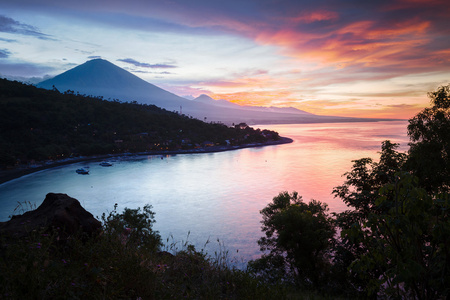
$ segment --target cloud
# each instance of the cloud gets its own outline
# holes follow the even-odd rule
[[[397,109],[417,109],[418,107],[417,105],[403,104],[393,104],[391,105],[387,105],[387,107],[389,107]]]
[[[289,102],[289,100],[295,100],[291,96],[291,91],[285,90],[266,90],[264,91],[247,91],[228,93],[209,93],[209,97],[210,96],[215,99],[224,99],[239,105],[262,106],[271,106],[274,102],[278,101]]]
[[[166,71],[158,72],[149,71],[143,70],[132,70],[128,68],[124,68],[124,69],[129,71],[133,73],[149,74],[166,75],[170,75],[174,74],[174,73]],[[161,78],[163,77],[159,77],[157,78]]]
[[[177,68],[177,66],[171,64],[165,63],[150,64],[148,63],[139,62],[134,59],[130,58],[126,58],[124,59],[120,59],[116,60],[119,61],[134,65],[134,66],[143,68],[160,69]]]
[[[12,33],[16,34],[20,34],[29,36],[33,36],[39,39],[48,40],[55,40],[51,36],[40,32],[36,27],[29,25],[21,23],[11,18],[7,17],[3,15],[0,15],[0,32]]]
[[[199,82],[198,84],[203,86],[212,87],[224,87],[228,88],[245,87],[248,85],[246,82],[240,81],[231,81],[217,80],[215,81],[207,81]]]
[[[267,70],[259,69],[246,69],[232,74],[233,77],[236,77],[240,78],[245,77],[249,77],[263,75],[267,75],[269,72]]]
[[[302,12],[297,16],[290,18],[290,21],[294,23],[307,23],[307,24],[315,22],[326,21],[334,20],[338,19],[338,13],[333,11],[323,10],[319,10],[315,11],[310,11]]]
[[[8,58],[11,54],[11,52],[6,49],[0,49],[0,58]]]
[[[52,76],[46,75],[42,77],[32,77],[16,76],[4,75],[0,74],[0,78],[5,78],[12,81],[17,81],[22,82],[27,84],[31,84],[35,85],[45,80],[52,78]]]
[[[160,87],[175,94],[186,98],[186,95],[190,95],[187,97],[192,99],[201,95],[202,94],[211,94],[211,91],[207,89],[202,88],[198,88],[192,87],[188,85],[183,84],[181,85],[170,85],[162,84],[158,86]]]
[[[103,57],[96,55],[91,55],[93,56],[88,56],[88,59],[100,59]]]
[[[278,31],[274,34],[260,37],[264,41],[285,46],[285,53],[298,58],[311,58],[327,65],[338,64],[343,68],[357,64],[367,67],[377,67],[382,73],[384,68],[394,66],[403,72],[437,68],[448,68],[448,63],[430,64],[430,58],[438,56],[448,62],[449,56],[439,55],[443,49],[447,49],[450,45],[449,41],[441,43],[442,35],[434,28],[433,18],[419,12],[412,13],[409,9],[393,11],[386,13],[379,8],[373,12],[373,16],[368,16],[361,10],[362,19],[354,16],[344,19],[344,11],[341,18],[334,23],[334,29],[326,26],[317,27],[312,30],[303,31],[303,27]]]
[[[9,43],[13,43],[18,41],[14,39],[12,39],[0,38],[0,41],[8,42]]]
[[[8,62],[4,62],[0,61],[0,69],[3,74],[7,74],[8,78],[11,77],[15,77],[20,76],[29,78],[32,77],[40,77],[44,74],[52,73],[56,70],[54,68],[47,65],[38,64],[22,62],[20,63]]]

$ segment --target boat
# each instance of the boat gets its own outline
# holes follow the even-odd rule
[[[112,163],[108,162],[102,162],[98,165],[105,167],[108,167],[114,165]]]
[[[83,169],[85,168],[79,168],[81,169],[77,169],[76,172],[76,173],[81,174],[89,174],[89,170]]]

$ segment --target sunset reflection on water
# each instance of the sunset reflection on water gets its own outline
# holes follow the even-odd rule
[[[272,167],[280,177],[282,183],[281,190],[296,191],[307,201],[313,199],[328,203],[331,211],[341,212],[347,207],[338,199],[334,199],[331,193],[333,188],[343,183],[345,178],[341,176],[352,168],[352,160],[368,157],[378,160],[382,140],[388,140],[400,144],[399,151],[406,152],[408,148],[408,138],[406,134],[407,121],[400,121],[396,122],[351,123],[291,125],[273,125],[270,129],[277,131],[283,136],[294,138],[294,143],[284,146],[273,156],[274,160]]]

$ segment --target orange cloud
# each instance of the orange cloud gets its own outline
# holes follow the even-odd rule
[[[274,44],[282,47],[284,53],[299,59],[309,58],[324,64],[335,64],[335,67],[346,67],[358,64],[369,66],[376,63],[378,67],[396,65],[401,61],[408,60],[410,64],[405,64],[402,68],[427,67],[422,58],[411,61],[408,59],[409,53],[415,49],[420,52],[424,51],[421,47],[430,43],[430,38],[426,34],[431,22],[414,19],[397,23],[392,26],[377,27],[374,21],[360,21],[352,23],[328,33],[311,34],[292,29],[283,29],[276,32],[262,32],[257,35],[256,41],[263,44]],[[431,54],[428,52],[421,57],[427,57]]]
[[[298,106],[295,107],[317,114],[324,115],[335,115],[351,117],[376,118],[410,119],[425,107],[423,105],[415,104],[384,105],[379,103],[369,105],[363,100],[355,102],[353,101],[328,101],[322,100],[320,101],[306,101],[301,103],[301,108]]]
[[[249,85],[248,84],[247,82],[239,81],[228,81],[218,80],[216,81],[209,81],[199,82],[198,84],[202,86],[212,87],[231,88],[245,87]]]
[[[215,99],[224,99],[239,105],[260,106],[271,106],[273,101],[275,101],[278,99],[288,99],[291,95],[291,91],[281,90],[271,90],[269,91],[248,91],[229,93],[211,93],[208,95]]]
[[[286,85],[286,80],[282,78],[275,78],[266,73],[260,73],[262,74],[249,77],[242,77],[238,74],[233,74],[233,77],[228,80],[220,80],[199,82],[198,84],[205,87],[212,88],[218,88],[223,91],[225,90],[240,91],[246,90],[257,91],[272,89],[276,88],[279,89]]]

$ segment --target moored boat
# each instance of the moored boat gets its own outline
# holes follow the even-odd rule
[[[84,174],[89,174],[89,170],[83,169],[85,168],[79,168],[81,169],[77,169],[76,172],[76,173],[86,175]]]

